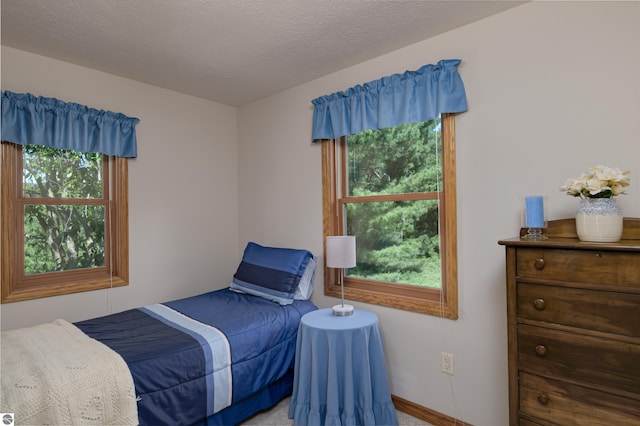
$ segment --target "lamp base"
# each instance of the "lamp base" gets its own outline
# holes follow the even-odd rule
[[[333,306],[333,314],[337,316],[347,316],[352,315],[354,311],[354,307],[352,305],[344,304],[345,305],[340,304],[338,305]]]

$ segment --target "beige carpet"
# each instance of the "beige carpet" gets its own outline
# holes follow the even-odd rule
[[[240,424],[246,426],[290,426],[294,424],[293,420],[288,418],[288,414],[290,399],[289,397],[283,400],[272,409],[261,413]],[[399,411],[397,413],[400,426],[429,426],[429,424],[421,420]],[[377,425],[380,426],[386,426],[384,425]]]

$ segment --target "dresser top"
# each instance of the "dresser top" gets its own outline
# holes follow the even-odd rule
[[[521,238],[527,233],[528,228],[521,228],[520,233],[520,237],[516,237],[499,241],[498,243],[505,246],[538,247],[576,249],[630,251],[640,251],[640,218],[624,218],[623,223],[623,233],[620,242],[610,243],[583,242],[578,239],[576,230],[575,219],[565,219],[549,221],[547,228],[543,229],[543,233],[549,239],[541,240],[529,240]]]

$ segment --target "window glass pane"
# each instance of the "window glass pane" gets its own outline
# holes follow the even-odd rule
[[[441,126],[440,118],[420,123],[412,123],[386,129],[365,131],[347,138],[348,162],[348,196],[356,196],[438,191],[441,187]]]
[[[26,205],[24,209],[24,230],[25,234],[24,249],[24,256],[25,274],[31,274],[105,266],[105,206],[87,205],[39,205]]]
[[[351,203],[346,205],[347,235],[356,235],[357,253],[357,266],[348,270],[349,276],[354,277],[435,288],[441,288],[440,246],[439,233],[439,209],[437,200],[421,200],[417,201],[385,202]]]
[[[102,198],[103,194],[102,169],[102,154],[94,153],[82,153],[71,151],[59,150],[43,146],[27,145],[22,147],[23,157],[23,198]]]

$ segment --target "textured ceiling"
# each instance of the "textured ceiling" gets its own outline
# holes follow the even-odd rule
[[[234,106],[238,106],[464,25],[521,4],[515,1],[339,0],[1,0],[1,40],[4,45]]]

